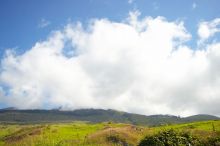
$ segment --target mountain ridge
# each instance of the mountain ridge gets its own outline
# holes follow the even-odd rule
[[[144,115],[114,110],[110,109],[106,110],[102,109],[80,109],[69,111],[61,110],[60,108],[58,109],[53,109],[49,110],[43,109],[18,109],[10,107],[11,108],[0,109],[0,122],[7,123],[31,123],[54,122],[58,122],[81,121],[86,121],[94,123],[111,121],[112,122],[127,123],[139,125],[147,125],[152,126],[168,124],[181,123],[210,120],[219,120],[220,118],[216,116],[206,114],[202,114],[194,115],[187,117],[182,117],[171,115]]]

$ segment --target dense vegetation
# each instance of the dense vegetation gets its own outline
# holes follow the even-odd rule
[[[196,122],[184,124],[167,125],[155,127],[137,126],[129,124],[115,123],[110,122],[98,123],[95,124],[82,122],[61,123],[29,124],[0,124],[0,145],[5,146],[69,146],[73,145],[84,146],[111,146],[115,145],[122,146],[134,146],[136,145],[143,146],[147,145],[152,146],[183,146],[187,145],[215,146],[220,145],[220,121],[212,121]]]
[[[140,146],[219,146],[220,144],[220,139],[219,135],[212,136],[205,139],[202,139],[193,135],[188,132],[182,132],[184,131],[179,132],[172,129],[171,130],[163,131],[155,135],[148,136],[141,140],[141,142],[137,145]]]
[[[148,116],[123,112],[113,110],[91,109],[84,109],[72,111],[49,110],[23,110],[7,109],[4,109],[0,110],[0,122],[5,122],[10,123],[8,122],[14,123],[12,122],[19,123],[35,123],[56,122],[60,122],[81,121],[88,121],[94,123],[104,122],[109,121],[125,123],[128,123],[138,125],[149,125],[147,126],[160,125],[177,123],[194,122],[192,121],[214,120],[218,119],[220,118],[214,116],[208,115],[197,115],[184,118],[181,118],[177,116],[167,115],[154,115]]]
[[[163,131],[158,133],[158,134],[145,137],[140,143],[139,146],[169,146],[182,145],[186,146],[191,145],[201,145],[201,143],[198,138],[195,137],[187,132],[178,132],[171,129],[172,130]]]

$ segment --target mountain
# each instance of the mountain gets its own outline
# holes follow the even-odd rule
[[[217,117],[212,115],[202,114],[197,114],[199,115],[195,115],[184,118],[184,121],[189,122],[200,121],[204,121],[212,119],[220,119]]]
[[[12,108],[8,108],[6,109],[1,109],[0,112],[0,122],[5,123],[31,123],[54,122],[59,122],[82,121],[86,121],[94,123],[101,122],[105,122],[110,121],[114,122],[129,123],[139,125],[150,125],[148,126],[160,125],[176,123],[180,123],[197,121],[210,120],[219,120],[219,118],[215,116],[209,115],[196,115],[188,117],[183,118],[171,115],[152,115],[148,116],[144,115],[130,113],[113,110],[109,109],[110,110],[96,109],[82,109],[71,111],[63,111],[58,109],[50,110],[19,110]]]
[[[17,108],[13,107],[8,107],[6,108],[0,109],[0,111],[5,110],[17,110]]]

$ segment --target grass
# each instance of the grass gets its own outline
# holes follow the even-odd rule
[[[153,135],[159,132],[164,130],[173,129],[180,131],[187,131],[203,139],[214,136],[220,136],[220,121],[207,121],[203,122],[197,122],[185,124],[166,125],[157,127],[144,127],[131,125],[127,124],[113,123],[102,123],[94,124],[83,122],[62,123],[40,124],[28,125],[4,124],[0,124],[0,146],[67,146],[76,145],[95,146],[100,145],[104,146],[117,145],[136,145],[147,135]]]
[[[167,125],[159,127],[156,127],[156,129],[164,129],[162,128],[168,129],[172,128],[181,130],[188,129],[195,129],[209,131],[214,131],[212,130],[220,131],[220,121],[216,120],[212,121],[211,121],[195,122],[183,124]]]

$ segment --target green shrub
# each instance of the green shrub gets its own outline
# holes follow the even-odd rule
[[[220,137],[209,137],[204,143],[204,145],[209,146],[220,146]]]
[[[160,132],[157,134],[152,136],[148,136],[143,139],[139,144],[139,146],[181,146],[198,145],[202,145],[199,140],[195,137],[194,138],[191,134],[184,132],[178,132],[171,129],[171,130]]]
[[[122,138],[118,135],[116,134],[111,135],[107,136],[107,141],[108,141],[114,144],[115,145],[129,146],[129,145],[124,138]]]

